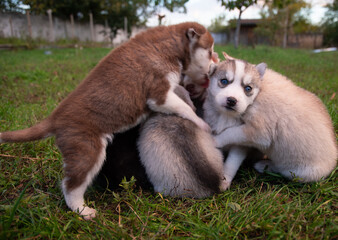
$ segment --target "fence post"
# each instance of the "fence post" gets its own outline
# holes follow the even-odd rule
[[[74,39],[75,39],[75,34],[74,19],[73,14],[70,15],[71,27],[71,38]]]
[[[29,37],[32,38],[32,29],[30,15],[30,11],[28,10],[26,10],[27,19],[28,29]]]
[[[93,20],[93,16],[91,12],[89,13],[90,21],[90,25],[91,39],[93,42],[95,41],[94,36],[94,29]]]
[[[128,21],[127,17],[124,17],[124,30],[127,35],[128,33]]]
[[[14,34],[12,22],[12,18],[10,15],[9,20],[9,22],[11,34],[11,37],[14,37]]]
[[[52,15],[52,11],[53,10],[49,9],[47,11],[49,19],[49,38],[50,42],[53,42],[54,40],[54,31],[53,24]]]

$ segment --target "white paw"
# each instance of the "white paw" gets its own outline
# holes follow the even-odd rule
[[[269,169],[270,161],[265,160],[261,160],[254,164],[254,168],[260,173],[262,173],[265,171],[263,170],[267,170]]]
[[[96,217],[96,210],[92,208],[86,207],[84,207],[80,212],[79,210],[79,214],[86,220],[90,220]]]
[[[227,181],[223,180],[225,181],[222,181],[220,188],[221,192],[222,192],[230,188],[231,182]]]
[[[224,178],[221,183],[220,187],[220,191],[222,192],[230,188],[231,182],[232,181],[228,181]]]

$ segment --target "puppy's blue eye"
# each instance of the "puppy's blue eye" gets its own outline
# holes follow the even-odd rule
[[[222,85],[228,85],[229,83],[230,82],[226,79],[221,79],[220,82]]]
[[[252,91],[252,87],[250,86],[245,86],[244,88],[245,92],[251,92]]]

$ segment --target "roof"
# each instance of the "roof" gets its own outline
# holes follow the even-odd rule
[[[262,19],[242,19],[240,20],[241,26],[256,26],[264,20]],[[236,23],[237,21],[237,19],[233,19],[229,21],[231,23],[232,22]]]

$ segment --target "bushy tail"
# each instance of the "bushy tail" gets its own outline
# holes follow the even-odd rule
[[[39,123],[29,128],[21,130],[13,131],[11,131],[0,133],[0,143],[9,142],[24,142],[38,140],[49,136],[53,134],[52,131],[51,124],[48,118]]]

